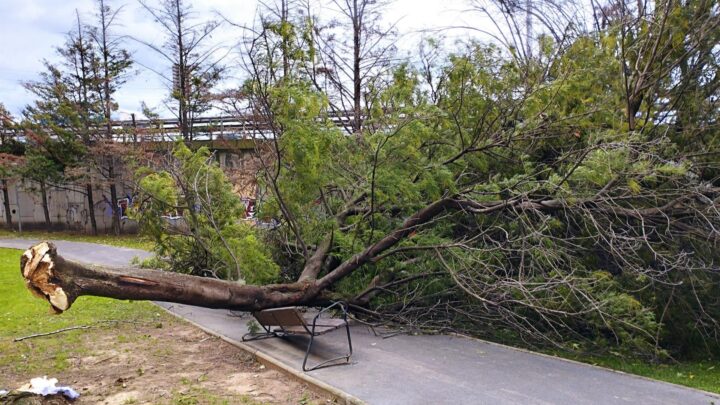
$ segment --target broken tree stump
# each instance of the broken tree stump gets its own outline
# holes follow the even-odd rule
[[[298,305],[311,305],[319,294],[320,290],[315,282],[302,282],[259,286],[253,285],[243,285],[238,283],[165,271],[133,268],[112,268],[86,265],[66,260],[57,254],[56,246],[49,242],[41,242],[25,251],[21,257],[21,272],[27,287],[35,296],[47,300],[56,313],[61,313],[69,309],[77,298],[84,295],[105,297],[126,300],[146,300],[171,302],[211,308],[220,308],[244,311],[254,311],[269,308]]]

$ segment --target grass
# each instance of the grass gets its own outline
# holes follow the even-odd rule
[[[60,315],[51,314],[48,303],[31,295],[24,286],[19,267],[20,250],[0,248],[0,389],[13,389],[27,382],[33,377],[46,376],[59,379],[62,385],[72,385],[90,403],[104,403],[106,399],[125,404],[148,403],[175,405],[215,405],[234,404],[257,405],[264,403],[254,397],[276,392],[276,378],[258,375],[264,373],[275,373],[265,369],[259,369],[251,356],[228,344],[208,337],[205,333],[163,312],[149,302],[132,302],[93,297],[79,297],[70,310]],[[318,404],[299,383],[284,381],[289,387],[287,403]],[[242,374],[254,387],[247,392],[237,392],[227,384]],[[65,328],[90,325],[90,329],[77,329],[47,336],[37,337],[15,342],[14,338],[55,331]]]
[[[604,367],[628,373],[677,384],[720,394],[720,362],[710,359],[706,360],[685,361],[655,364],[643,360],[613,356],[570,355],[566,353],[553,353],[551,354],[586,363]]]
[[[21,233],[14,231],[4,230],[0,230],[0,238],[18,238],[48,240],[65,240],[72,241],[96,243],[119,247],[124,247],[147,250],[152,250],[153,246],[153,242],[146,237],[138,235],[129,235],[125,234],[117,236],[115,235],[99,235],[95,236],[69,232],[26,231]]]
[[[20,250],[8,249],[0,249],[0,367],[21,375],[51,375],[71,367],[70,359],[86,354],[88,346],[80,343],[86,330],[80,329],[62,333],[62,339],[47,338],[31,339],[14,343],[14,338],[76,326],[91,325],[102,327],[112,327],[112,322],[98,323],[99,320],[112,320],[126,322],[158,323],[165,318],[151,303],[121,301],[95,297],[80,297],[73,305],[71,310],[59,316],[51,314],[48,303],[33,296],[26,289],[20,273],[19,264]],[[7,387],[4,376],[0,372],[0,388]]]
[[[220,395],[210,392],[208,389],[196,386],[182,380],[181,384],[190,386],[182,390],[177,390],[173,391],[170,403],[173,405],[198,405],[202,404],[213,405],[230,405],[234,404],[251,405],[262,405],[265,403],[255,400],[247,395]]]

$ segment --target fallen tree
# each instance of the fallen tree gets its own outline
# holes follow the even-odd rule
[[[488,212],[518,205],[514,202],[486,205],[447,198],[432,203],[404,221],[401,226],[364,250],[345,261],[323,277],[318,277],[332,242],[330,238],[318,247],[296,282],[283,284],[251,285],[166,271],[127,267],[121,268],[106,268],[69,261],[58,255],[56,247],[51,242],[42,242],[26,250],[21,257],[21,273],[29,290],[36,296],[47,300],[57,314],[68,310],[77,298],[84,295],[99,296],[117,299],[166,301],[212,308],[223,308],[235,310],[257,310],[292,305],[309,305],[321,299],[321,293],[340,280],[400,242],[417,227],[429,221],[450,208],[466,208]],[[553,203],[546,202],[543,206],[552,207]]]
[[[339,97],[318,85],[334,72],[314,66],[313,31],[302,19],[290,22],[285,12],[275,24],[264,23],[248,42],[243,61],[250,77],[241,88],[223,96],[229,114],[254,118],[248,128],[256,148],[244,170],[257,177],[257,228],[243,220],[245,211],[211,151],[177,145],[173,154],[151,153],[143,159],[131,214],[155,243],[156,265],[168,271],[208,277],[204,279],[154,271],[90,268],[62,261],[49,245],[26,255],[28,285],[62,311],[79,295],[90,294],[120,298],[166,300],[197,305],[249,310],[289,305],[308,305],[330,298],[351,301],[355,309],[376,318],[437,331],[456,330],[505,341],[553,344],[583,351],[623,347],[626,354],[688,354],[702,347],[720,354],[720,255],[720,174],[716,106],[718,87],[711,81],[697,89],[714,43],[705,33],[717,32],[717,9],[696,8],[698,24],[664,24],[689,8],[671,2],[630,20],[608,13],[608,30],[569,32],[567,38],[543,39],[542,53],[524,58],[473,41],[449,55],[421,52],[422,67],[397,66],[369,89],[359,131],[343,132],[330,104]],[[167,214],[182,217],[182,226],[169,226]],[[668,36],[664,28],[671,25],[687,27]],[[681,42],[689,52],[676,53]]]
[[[130,268],[105,268],[86,265],[66,260],[57,254],[54,244],[47,242],[41,242],[25,251],[21,258],[21,271],[27,287],[35,296],[47,300],[56,313],[61,313],[69,309],[75,300],[81,296],[99,296],[117,299],[166,301],[212,308],[224,308],[236,310],[253,310],[284,305],[308,303],[317,295],[311,283],[302,283],[260,286],[238,284],[233,282],[157,270]]]

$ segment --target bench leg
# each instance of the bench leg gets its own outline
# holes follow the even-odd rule
[[[261,332],[259,333],[247,333],[241,337],[242,342],[246,342],[264,339],[275,337],[281,337],[274,332],[270,332],[266,333]]]
[[[241,339],[244,342],[258,340],[275,337],[282,337],[283,335],[278,333],[278,332],[266,327],[262,327],[266,332],[259,332],[255,333],[249,332],[243,335]]]
[[[334,358],[327,360],[309,368],[306,366],[309,355],[311,351],[312,345],[314,341],[315,336],[311,334],[309,343],[307,348],[302,367],[303,371],[312,371],[321,368],[337,365],[342,365],[342,363],[330,364],[342,359],[345,359],[346,363],[344,364],[349,364],[353,352],[352,348],[351,337],[349,328],[349,324],[345,324],[349,351],[347,355]]]

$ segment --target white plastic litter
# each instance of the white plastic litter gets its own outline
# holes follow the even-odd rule
[[[61,394],[69,399],[73,400],[81,396],[75,390],[70,387],[62,386],[56,386],[58,379],[54,378],[49,379],[45,376],[31,379],[30,383],[20,388],[19,391],[29,392],[44,396],[57,394]]]
[[[0,396],[6,395],[9,392],[6,390],[0,390]]]

